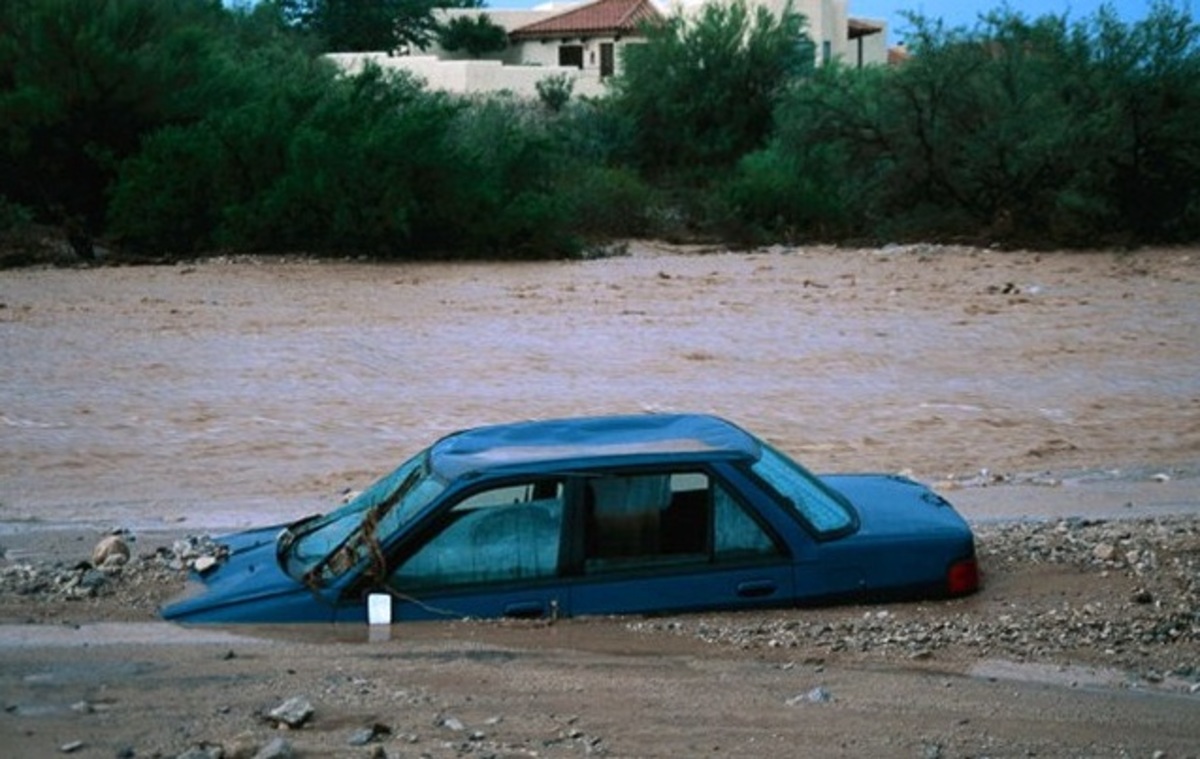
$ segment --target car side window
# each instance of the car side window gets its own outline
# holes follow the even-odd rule
[[[401,593],[437,588],[553,577],[558,569],[564,508],[564,485],[559,480],[539,480],[508,485],[479,492],[464,499],[444,514],[435,534],[392,573],[388,584]]]
[[[703,471],[590,477],[585,485],[585,570],[588,574],[651,565],[707,564],[716,561],[729,561],[775,556],[781,554],[774,541],[724,488]]]

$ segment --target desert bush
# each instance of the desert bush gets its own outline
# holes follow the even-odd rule
[[[440,26],[437,30],[438,43],[446,50],[451,52],[462,50],[475,58],[485,53],[504,51],[508,45],[508,36],[504,28],[494,23],[486,13],[473,17],[459,16]]]
[[[539,99],[543,105],[553,112],[559,112],[566,106],[570,99],[574,88],[574,78],[564,73],[551,75],[537,81],[535,87]]]
[[[570,206],[559,189],[567,164],[544,110],[536,102],[502,93],[470,99],[446,131],[448,181],[445,192],[435,199],[430,242],[465,254],[498,257],[540,257],[569,254],[579,246],[570,226]]]
[[[788,8],[778,17],[759,5],[753,12],[744,0],[707,4],[694,18],[677,11],[665,24],[645,27],[648,42],[625,49],[623,72],[613,81],[617,109],[632,122],[636,164],[655,178],[684,172],[701,181],[714,170],[734,165],[743,155],[762,146],[770,132],[772,111],[779,95],[795,76],[813,65],[813,48],[805,33],[805,18]]]
[[[910,17],[912,58],[896,70],[823,67],[802,86],[792,88],[777,110],[771,150],[780,164],[759,170],[757,185],[765,194],[752,203],[746,198],[749,167],[743,166],[740,191],[745,211],[759,224],[769,213],[804,224],[808,211],[821,211],[807,222],[819,226],[828,213],[806,201],[800,207],[774,208],[762,186],[769,179],[787,184],[780,171],[817,178],[838,203],[836,216],[847,234],[881,237],[973,237],[1031,244],[1066,244],[1139,239],[1185,239],[1198,233],[1187,212],[1197,194],[1200,133],[1189,125],[1200,122],[1200,37],[1188,13],[1159,2],[1144,21],[1127,26],[1106,10],[1074,24],[1052,15],[1032,20],[1006,9],[990,13],[973,29],[950,29],[917,16]]]
[[[236,82],[236,68],[225,43],[232,17],[216,5],[202,0],[7,0],[0,8],[0,160],[7,167],[0,175],[0,193],[28,206],[43,220],[70,226],[82,252],[90,249],[90,238],[102,231],[108,191],[120,163],[138,150],[144,136],[156,128],[198,122],[214,105],[224,102]]]

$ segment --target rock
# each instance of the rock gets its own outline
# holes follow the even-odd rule
[[[219,564],[219,560],[213,556],[206,555],[196,558],[192,565],[193,569],[198,573],[203,574],[207,572]]]
[[[60,747],[60,752],[65,753],[73,753],[83,748],[85,744],[81,741],[72,741],[61,746]]]
[[[305,698],[301,696],[293,697],[271,710],[267,716],[269,720],[274,722],[278,725],[281,724],[294,729],[302,726],[313,716],[314,709],[311,703]]]
[[[285,739],[281,737],[276,737],[266,744],[258,753],[254,755],[253,759],[290,759],[295,756],[295,752],[291,744]]]
[[[465,729],[465,725],[459,720],[453,717],[444,717],[439,722],[440,726],[444,727],[453,731],[462,731]]]
[[[97,567],[106,566],[111,562],[123,564],[129,561],[131,553],[128,545],[120,535],[110,535],[99,541],[93,550],[91,564]]]
[[[204,744],[190,748],[177,756],[176,759],[224,759],[224,750],[220,745]]]
[[[822,686],[818,686],[805,693],[795,696],[786,700],[785,704],[789,706],[795,706],[807,703],[827,703],[833,700],[832,694]]]
[[[243,732],[238,735],[231,741],[225,744],[224,759],[253,759],[260,749],[260,743],[254,734],[247,732]]]
[[[354,746],[362,746],[391,735],[391,730],[388,726],[378,723],[373,724],[355,731],[348,740],[348,744]]]
[[[1113,545],[1106,543],[1102,543],[1095,546],[1092,552],[1093,557],[1099,561],[1109,561],[1113,559],[1116,554],[1116,549]]]
[[[108,575],[101,571],[93,569],[85,572],[79,579],[78,585],[83,588],[93,592],[104,586],[109,580]]]

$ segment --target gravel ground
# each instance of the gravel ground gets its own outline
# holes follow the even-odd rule
[[[800,649],[877,658],[924,660],[946,652],[974,657],[1106,665],[1135,672],[1153,684],[1168,678],[1200,684],[1200,520],[1189,516],[1135,520],[1093,520],[1076,518],[1054,521],[979,525],[975,528],[987,592],[961,601],[836,608],[823,614],[753,613],[630,621],[631,630],[691,636],[710,643],[748,649]],[[30,561],[0,558],[0,622],[146,621],[155,619],[158,605],[181,590],[187,569],[217,552],[210,538],[153,536],[143,541],[125,533],[118,542],[135,547],[106,560],[102,552],[108,539],[97,540],[97,550]],[[1031,575],[1044,578],[1032,589],[1025,582]],[[65,545],[79,550],[84,536]]]
[[[828,727],[843,739],[834,754],[945,756],[1009,755],[1186,756],[1194,732],[1176,714],[1200,714],[1200,518],[1167,518],[996,523],[976,526],[986,588],[960,600],[665,617],[568,620],[555,626],[490,622],[397,626],[372,647],[362,645],[362,628],[243,630],[190,631],[155,622],[157,605],[180,590],[189,566],[214,554],[207,538],[120,534],[120,542],[132,546],[128,560],[93,555],[93,547],[113,553],[112,537],[59,531],[24,539],[0,561],[0,627],[43,636],[44,654],[29,645],[8,663],[10,682],[0,675],[1,726],[24,725],[21,751],[119,756],[672,756],[683,746],[746,756],[768,756],[786,750],[768,736],[723,727],[711,735],[702,722],[728,720],[734,701],[773,695],[755,709],[847,709]],[[1131,708],[1104,699],[1142,693],[1183,699],[1138,707],[1173,717],[1175,734],[1097,742],[1084,726],[1062,725],[1021,738],[1021,711],[1062,711],[1061,693],[1070,693],[1073,709],[1099,698],[1086,719],[1102,721]],[[900,715],[897,729],[858,735],[856,703],[914,697],[932,714],[960,708],[956,699],[983,700],[993,717],[961,716],[951,734],[933,728],[947,717]],[[661,732],[655,735],[612,712],[631,698],[653,698]],[[58,696],[71,702],[48,715],[43,678],[98,680]],[[148,698],[162,715],[149,730],[121,710]],[[379,663],[404,674],[404,687],[382,684]],[[703,697],[696,676],[730,689]],[[937,687],[895,683],[894,678],[937,678]],[[83,644],[49,643],[56,635],[82,635]],[[0,641],[0,661],[13,652]],[[995,713],[1018,712],[996,723]],[[988,686],[1006,691],[974,693]]]

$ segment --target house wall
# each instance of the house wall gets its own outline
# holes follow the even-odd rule
[[[611,38],[529,40],[512,44],[504,51],[479,59],[473,59],[463,52],[449,53],[435,43],[424,53],[415,55],[390,55],[386,53],[334,54],[327,56],[348,73],[356,73],[369,60],[384,69],[408,71],[424,79],[431,88],[464,93],[506,90],[531,97],[536,96],[536,83],[554,74],[566,74],[575,80],[573,94],[592,97],[602,95],[606,89],[599,76],[602,42],[614,43],[615,70],[620,71],[623,52],[628,45],[643,42],[636,38]],[[857,65],[859,58],[859,40],[848,40],[847,0],[793,0],[792,7],[807,17],[809,33],[817,43],[817,63],[837,57],[849,65]],[[552,15],[558,11],[486,11],[494,22],[508,29],[520,27]],[[887,64],[886,32],[862,38],[862,64]],[[559,49],[562,44],[583,45],[583,69],[559,66]],[[694,13],[705,2],[720,2],[721,0],[676,0],[675,6]],[[443,21],[457,15],[478,15],[479,9],[447,9],[438,12]],[[787,0],[749,0],[765,6],[774,13],[781,14]]]
[[[882,32],[855,40],[849,40],[849,50],[844,61],[850,65],[857,65],[859,60],[859,43],[862,43],[862,65],[886,65],[888,61],[888,50],[886,42],[887,31],[886,22],[871,20],[884,28]]]
[[[583,71],[573,67],[545,66],[507,66],[496,60],[469,60],[447,61],[424,55],[389,56],[385,53],[345,53],[328,55],[330,59],[348,74],[358,73],[369,61],[386,71],[407,71],[423,79],[431,89],[470,94],[505,90],[528,97],[537,97],[536,83],[554,74],[565,74],[575,80],[573,92],[575,96],[599,96],[605,91],[597,70]]]

